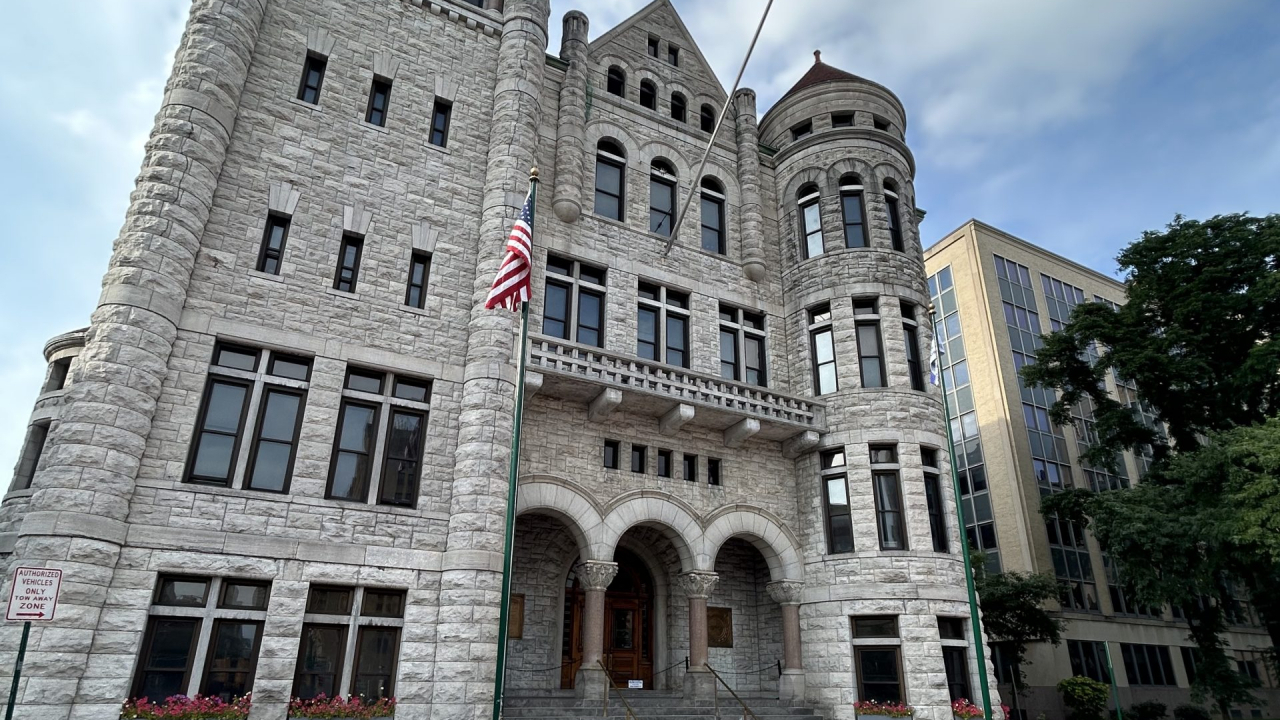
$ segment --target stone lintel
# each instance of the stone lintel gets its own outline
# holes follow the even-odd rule
[[[661,435],[668,436],[674,436],[680,429],[684,425],[693,419],[695,415],[695,409],[693,405],[680,403],[662,416],[659,427]]]
[[[724,430],[723,437],[724,445],[729,448],[739,448],[743,446],[747,440],[757,434],[760,430],[760,421],[754,418],[746,418]]]
[[[589,420],[594,421],[605,419],[619,406],[622,400],[622,392],[615,388],[605,388],[589,403],[588,414]]]

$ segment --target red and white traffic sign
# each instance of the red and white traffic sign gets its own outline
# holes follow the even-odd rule
[[[15,569],[6,616],[7,621],[50,621],[54,619],[63,573],[61,569],[25,567],[20,567]]]

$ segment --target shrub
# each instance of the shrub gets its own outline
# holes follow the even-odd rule
[[[1060,681],[1057,686],[1058,691],[1062,694],[1064,702],[1072,711],[1072,720],[1100,720],[1109,698],[1109,687],[1105,684],[1080,675]]]
[[[856,712],[859,716],[868,716],[872,715],[899,718],[912,717],[914,713],[914,707],[901,703],[882,703],[875,701],[858,701],[853,704]]]
[[[367,699],[361,696],[351,696],[344,700],[340,695],[330,698],[323,694],[308,700],[296,698],[289,703],[288,718],[351,720],[370,720],[377,718],[390,717],[394,715],[396,702],[394,698]]]
[[[1130,720],[1162,720],[1167,717],[1167,706],[1163,703],[1151,700],[1133,704],[1125,713],[1125,717]]]
[[[177,695],[166,698],[163,703],[153,703],[146,697],[128,700],[123,704],[120,716],[121,720],[244,720],[248,717],[251,706],[251,696],[247,694],[233,699],[229,704],[218,697],[196,695],[191,697]]]
[[[1184,704],[1176,707],[1173,712],[1174,720],[1211,720],[1211,715],[1208,710],[1196,705]]]

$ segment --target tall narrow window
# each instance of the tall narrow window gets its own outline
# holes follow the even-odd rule
[[[305,59],[302,77],[298,93],[298,99],[309,104],[317,105],[328,59],[319,55],[309,53]]]
[[[820,456],[826,523],[828,552],[833,553],[853,552],[853,533],[847,481],[845,453],[842,448],[823,452]]]
[[[656,110],[657,104],[657,90],[656,86],[652,81],[645,79],[640,82],[639,99],[642,106],[648,109]]]
[[[682,465],[683,479],[689,482],[697,482],[697,455],[685,453],[683,457]]]
[[[424,308],[431,261],[430,253],[416,251],[411,254],[405,303],[408,306],[420,309]]]
[[[765,361],[765,321],[763,313],[747,311],[725,304],[720,305],[720,341],[721,375],[724,379],[740,380],[752,385],[767,386],[767,375]]]
[[[650,187],[650,207],[649,218],[650,232],[663,236],[670,236],[674,217],[676,174],[670,163],[661,159],[656,159],[651,164]]]
[[[688,355],[689,293],[640,280],[638,288],[637,329],[637,356],[681,367],[688,367]]]
[[[803,240],[804,258],[816,257],[824,252],[824,245],[822,231],[820,203],[820,194],[817,186],[810,184],[801,188],[796,196],[799,209],[800,229]]]
[[[50,364],[48,373],[45,384],[42,389],[42,393],[54,392],[65,388],[72,359],[69,357],[57,359]]]
[[[710,133],[714,131],[716,122],[716,114],[714,108],[708,104],[703,104],[700,109],[699,116],[699,124],[702,131]]]
[[[706,251],[726,255],[725,214],[725,195],[723,186],[716,178],[704,177],[701,182],[701,248]]]
[[[626,76],[624,71],[619,66],[611,66],[607,72],[606,89],[608,93],[621,97],[625,95]]]
[[[307,622],[303,625],[292,695],[307,700],[319,696],[360,695],[370,700],[395,696],[395,668],[399,653],[400,637],[404,624],[405,591],[401,590],[332,587],[312,585],[306,605]]]
[[[603,447],[603,467],[607,469],[619,469],[620,442],[616,440],[605,440]]]
[[[708,484],[712,486],[720,486],[722,481],[721,474],[721,460],[717,458],[707,458],[707,470]]]
[[[916,318],[916,308],[912,303],[901,302],[901,312],[903,320],[903,329],[908,372],[912,389],[918,391],[925,391],[925,386],[922,360],[920,355],[918,322]]]
[[[649,35],[647,42],[647,52],[649,56],[656,58],[659,56],[659,38],[655,36]]]
[[[932,544],[934,552],[945,553],[949,552],[944,505],[944,497],[940,480],[940,470],[938,466],[938,452],[934,449],[921,447],[927,510],[929,518]]]
[[[840,182],[841,204],[844,230],[845,246],[849,248],[859,248],[868,246],[863,208],[863,187],[859,176],[850,174],[841,178]]]
[[[429,142],[434,145],[441,147],[447,147],[451,116],[452,103],[446,100],[437,99],[433,105],[432,121]]]
[[[671,103],[671,117],[678,122],[683,123],[687,121],[687,104],[684,95],[678,93],[672,93],[670,101]]]
[[[606,273],[605,269],[548,254],[546,266],[547,277],[546,281],[543,324],[543,334],[603,348],[603,328]]]
[[[631,472],[641,474],[647,472],[647,447],[633,443],[631,446]]]
[[[673,470],[673,454],[671,450],[667,449],[659,449],[657,453],[657,476],[663,478],[671,478]]]
[[[30,426],[26,437],[13,483],[11,487],[11,491],[28,489],[31,485],[46,444],[49,427],[48,423],[35,423]]]
[[[595,179],[595,193],[594,212],[603,217],[620,221],[624,219],[624,196],[626,155],[619,144],[612,140],[602,139],[597,146],[597,157]]]
[[[885,181],[884,190],[889,229],[893,249],[897,251],[904,251],[904,246],[897,188],[889,181]]]
[[[892,446],[884,446],[870,445],[874,497],[877,516],[877,525],[881,550],[908,550],[905,519],[901,493],[896,448]]]
[[[274,352],[220,343],[215,346],[208,382],[198,418],[186,478],[190,482],[240,487],[237,461],[241,456],[241,439],[248,438],[248,460],[244,463],[243,486],[248,489],[287,492],[294,462],[311,363],[310,359]],[[247,417],[247,410],[253,397],[259,398],[257,418]]]
[[[939,634],[942,642],[942,653],[949,692],[952,701],[971,698],[967,657],[968,648],[964,631],[964,622],[962,618],[948,617],[938,617]]]
[[[348,233],[343,235],[339,251],[337,268],[334,281],[334,289],[344,292],[353,293],[356,288],[363,243],[363,237]]]
[[[372,83],[366,117],[368,123],[381,127],[385,127],[391,89],[391,81],[376,76]]]
[[[429,415],[431,391],[430,381],[372,370],[349,367],[343,389],[326,497],[365,503],[370,502],[370,488],[376,486],[376,502],[380,504],[414,507],[418,499],[425,436]],[[379,456],[381,460],[380,467],[374,462]]]
[[[859,356],[859,362],[863,387],[887,387],[885,372],[876,299],[854,299],[854,309],[856,324],[856,333]]]
[[[280,274],[282,257],[289,229],[291,223],[290,218],[275,214],[269,214],[265,226],[263,239],[257,264],[258,271],[276,275]]]
[[[858,698],[863,701],[886,703],[902,702],[905,698],[902,679],[901,651],[897,620],[895,616],[868,616],[853,618],[853,637],[862,640],[882,639],[885,644],[869,645],[860,643],[855,646],[855,670],[858,681]]]
[[[670,43],[668,45],[668,62],[673,66],[679,66],[680,52],[680,48]]]
[[[813,364],[813,376],[815,395],[822,395],[837,391],[838,384],[831,311],[830,303],[823,303],[808,309],[808,318]]]

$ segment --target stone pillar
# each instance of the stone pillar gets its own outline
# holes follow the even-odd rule
[[[567,12],[564,18],[560,58],[570,64],[561,90],[556,145],[554,211],[563,222],[574,223],[581,214],[582,193],[585,181],[584,172],[585,153],[583,147],[586,117],[586,82],[587,46],[589,22],[587,16],[578,10]]]
[[[740,214],[744,274],[751,280],[758,282],[765,277],[765,262],[762,205],[760,185],[759,132],[757,124],[756,97],[754,90],[743,88],[736,92],[733,99],[736,115],[737,134],[736,140],[739,182],[742,196]]]
[[[18,718],[68,718],[87,718],[115,717],[124,696],[139,639],[104,649],[94,648],[94,634],[126,533],[129,507],[195,262],[229,144],[267,0],[194,0],[120,235],[115,242],[98,305],[93,314],[76,380],[65,395],[61,421],[53,428],[10,565],[60,567],[65,573],[56,622],[33,626],[17,703]],[[10,674],[20,626],[10,624],[0,631],[0,673]]]
[[[782,613],[783,643],[783,669],[779,684],[779,698],[796,702],[803,701],[805,694],[805,674],[803,669],[799,611],[804,583],[800,581],[784,580],[769,583],[766,587],[772,599],[780,604]]]
[[[718,575],[711,572],[690,572],[678,576],[677,584],[688,598],[689,632],[689,667],[685,679],[685,698],[696,699],[711,698],[715,691],[715,679],[707,669],[708,652],[707,635],[707,600],[718,582]]]
[[[615,562],[587,561],[578,566],[578,576],[585,592],[583,626],[583,652],[582,663],[575,682],[578,697],[599,697],[609,679],[607,673],[600,668],[603,659],[605,611],[605,593],[616,575],[618,567]]]
[[[514,342],[519,320],[514,313],[484,310],[483,303],[498,268],[507,235],[528,187],[529,169],[535,165],[550,0],[507,0],[496,65],[498,71],[489,130],[489,142],[472,303],[448,531],[442,566],[437,633],[438,648],[432,697],[432,717],[441,720],[486,719],[491,713],[501,595],[508,472],[515,392]]]

